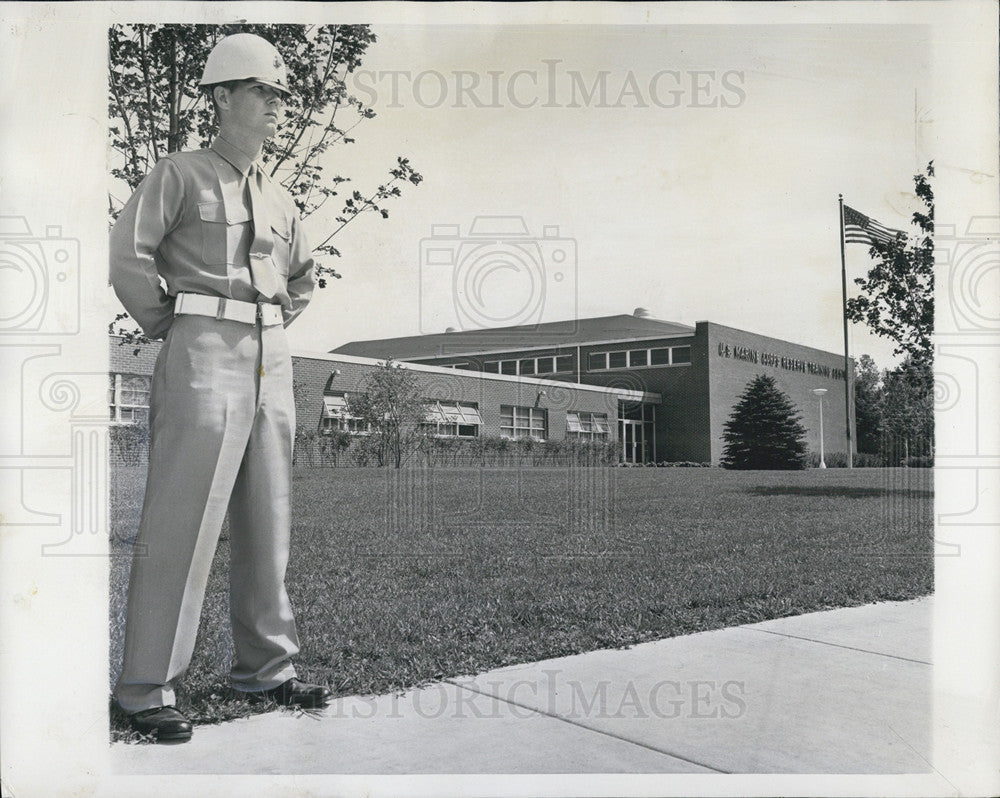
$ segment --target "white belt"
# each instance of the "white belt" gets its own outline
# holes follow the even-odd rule
[[[283,323],[282,306],[271,303],[256,303],[184,292],[180,292],[176,296],[174,314],[192,314],[213,317],[217,319],[235,321],[253,325],[259,320],[264,327]]]

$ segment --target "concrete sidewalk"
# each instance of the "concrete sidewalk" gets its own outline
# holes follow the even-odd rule
[[[450,680],[397,696],[340,699],[320,713],[281,711],[215,726],[196,727],[192,742],[182,745],[112,745],[111,764],[117,774],[264,774],[657,773],[926,773],[931,759],[931,598],[828,611],[648,643],[625,650],[607,650],[499,669],[473,677]]]

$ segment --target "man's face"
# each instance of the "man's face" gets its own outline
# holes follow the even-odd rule
[[[248,134],[254,134],[268,139],[276,133],[278,125],[278,117],[284,102],[282,93],[267,85],[254,81],[240,81],[228,95],[228,102],[220,103],[224,121]]]

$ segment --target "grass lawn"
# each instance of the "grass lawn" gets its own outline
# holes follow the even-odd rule
[[[502,666],[825,609],[929,594],[933,586],[932,469],[834,469],[793,472],[735,472],[718,469],[634,468],[567,468],[390,470],[386,469],[296,469],[292,552],[287,579],[303,649],[297,662],[300,678],[327,683],[340,695],[383,693],[433,680]],[[199,724],[265,711],[229,697],[227,673],[232,652],[228,615],[228,531],[224,529],[208,588],[194,660],[178,694],[178,705]],[[112,478],[112,553],[110,609],[112,679],[120,667],[131,539],[137,526],[145,478],[142,469],[117,469]],[[127,738],[127,725],[120,713],[112,712],[112,739]]]

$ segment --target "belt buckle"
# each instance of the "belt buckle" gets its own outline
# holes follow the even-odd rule
[[[224,297],[219,297],[218,300],[218,304],[217,311],[215,316],[216,320],[226,320],[226,309],[227,299]]]
[[[263,312],[262,303],[258,302],[256,305],[256,311],[255,315],[256,321],[262,323],[263,321]]]

